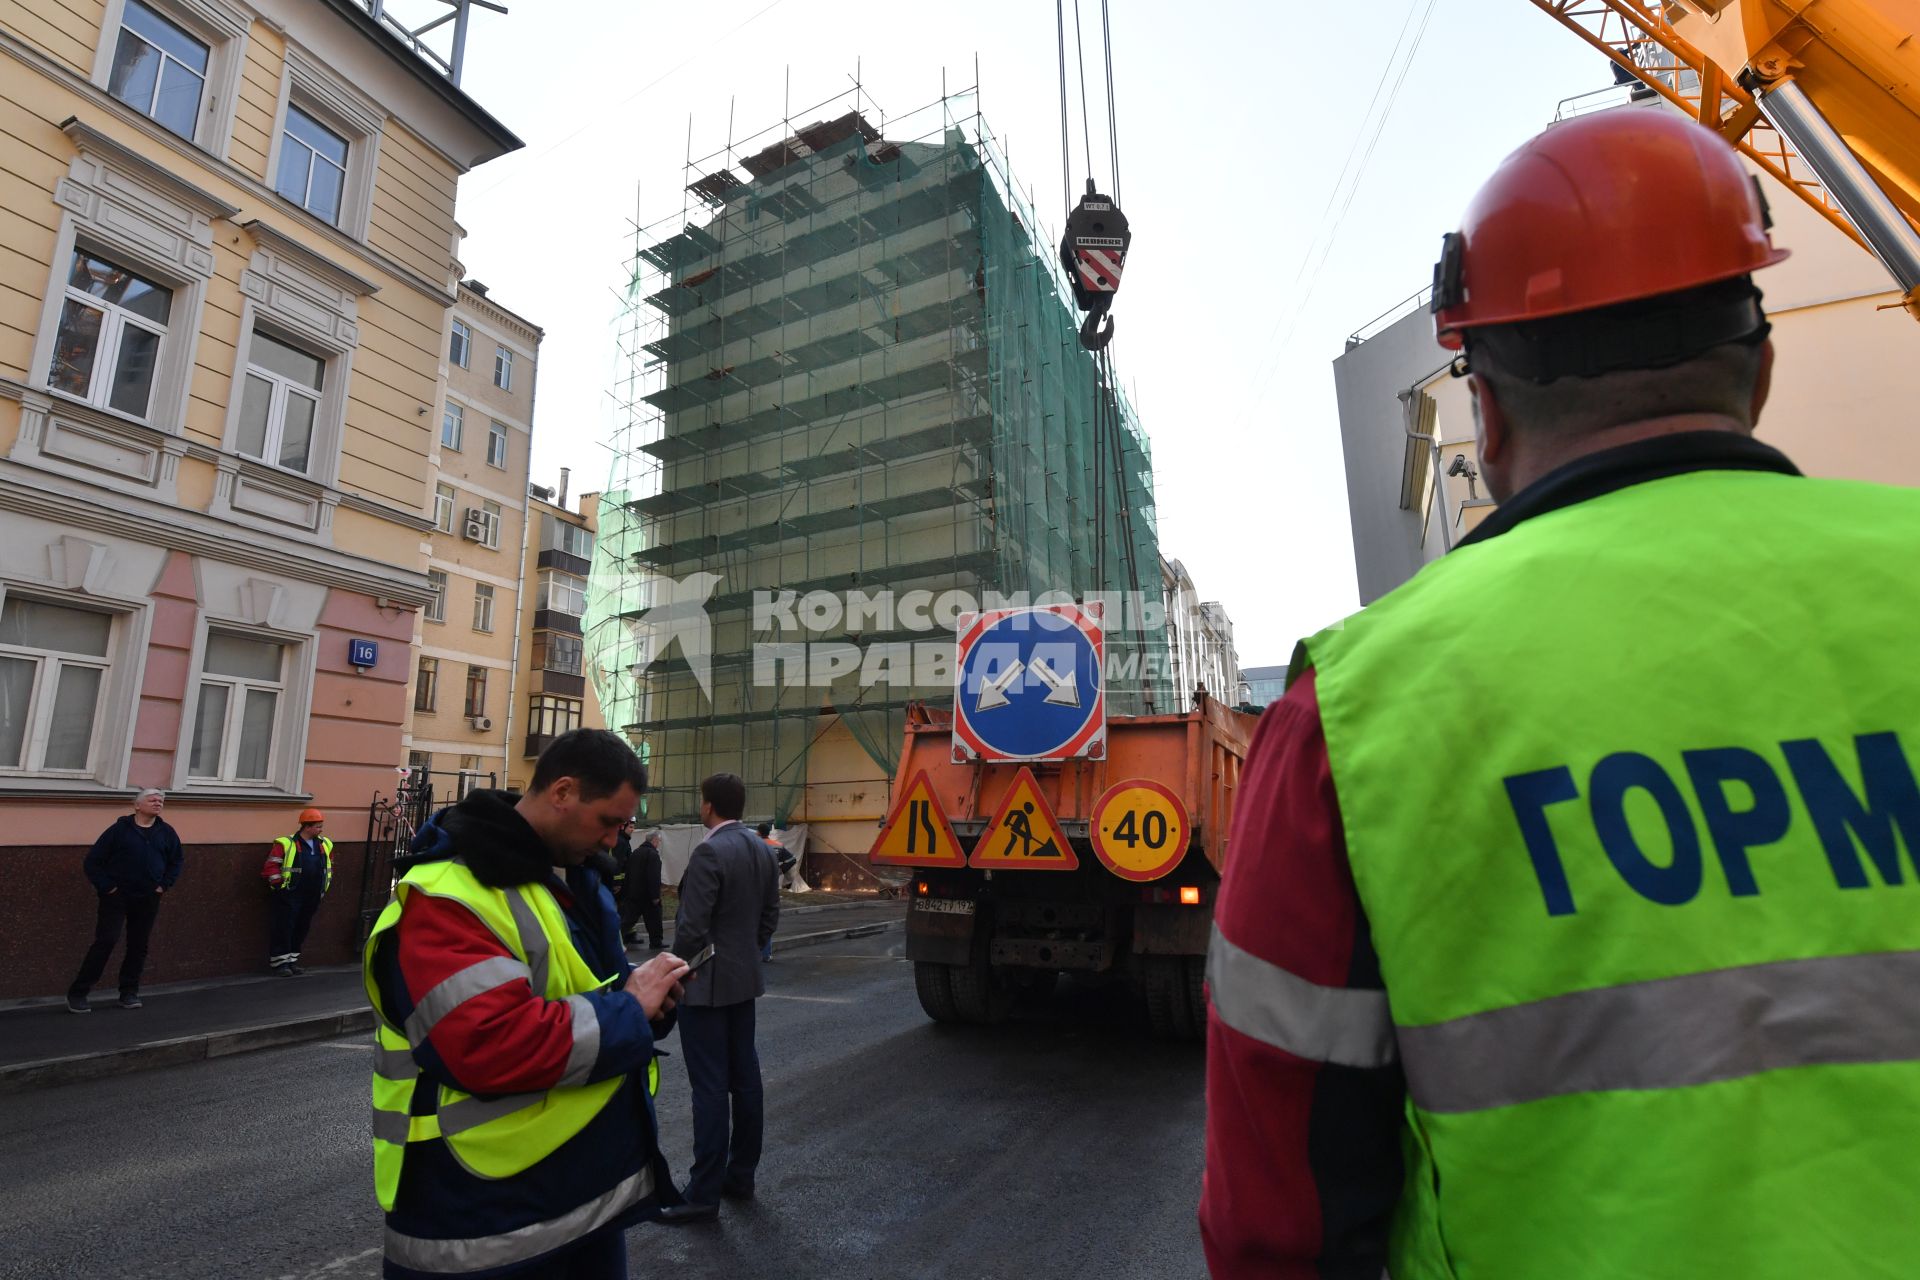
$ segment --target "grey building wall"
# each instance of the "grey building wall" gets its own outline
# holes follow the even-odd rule
[[[1408,447],[1405,411],[1399,394],[1429,380],[1451,357],[1433,338],[1431,317],[1424,304],[1336,358],[1333,365],[1360,600],[1364,606],[1406,580],[1444,546],[1442,503],[1434,503],[1423,539],[1421,527],[1424,502],[1417,499],[1411,509],[1401,508],[1401,488]]]

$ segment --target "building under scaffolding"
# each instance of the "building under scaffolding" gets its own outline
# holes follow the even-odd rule
[[[700,777],[724,769],[747,780],[750,814],[808,824],[817,875],[837,849],[862,856],[882,815],[909,700],[951,702],[952,615],[915,605],[986,600],[989,593],[1132,593],[1158,605],[1160,564],[1148,443],[1127,400],[1077,342],[1078,319],[1054,252],[968,93],[877,128],[857,91],[751,140],[689,166],[683,214],[637,234],[622,328],[614,448],[588,620],[590,658],[609,725],[624,728],[651,763],[650,819],[691,819]],[[1158,630],[1112,630],[1136,618],[1110,618],[1110,713],[1171,709],[1170,691],[1152,656],[1165,647]],[[890,593],[895,607],[832,607]],[[926,645],[942,645],[949,665],[926,663]],[[850,669],[839,658],[855,646],[864,659]]]

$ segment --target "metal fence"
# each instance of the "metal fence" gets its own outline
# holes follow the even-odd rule
[[[403,863],[416,835],[437,808],[457,801],[484,779],[486,787],[497,787],[497,775],[413,769],[405,773],[391,798],[377,793],[370,802],[368,832],[360,906],[360,941],[363,945],[391,895],[397,864]],[[447,777],[455,780],[440,790],[440,802],[436,805],[434,777]]]

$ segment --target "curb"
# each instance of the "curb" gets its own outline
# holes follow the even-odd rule
[[[845,927],[813,933],[799,934],[783,940],[776,934],[772,950],[777,954],[782,951],[846,939],[867,937],[903,929],[904,919]]]
[[[375,1018],[371,1009],[362,1008],[193,1036],[150,1042],[122,1049],[0,1066],[0,1095],[127,1074],[372,1030]],[[904,929],[904,919],[862,924],[775,939],[775,953],[846,939],[868,937]]]
[[[370,1009],[364,1008],[148,1043],[117,1050],[0,1066],[0,1095],[171,1066],[364,1031],[372,1028],[374,1016]]]

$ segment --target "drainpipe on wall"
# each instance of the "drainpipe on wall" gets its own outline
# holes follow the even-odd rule
[[[508,697],[505,719],[506,733],[503,766],[510,785],[513,744],[514,713],[517,700],[517,678],[520,671],[524,637],[523,622],[526,561],[531,537],[530,478],[534,409],[537,396],[538,361],[536,355],[529,388],[530,394],[528,416],[529,431],[528,448],[529,469],[520,482],[520,496],[522,516],[522,542],[516,576],[515,619],[512,659],[509,672]]]

